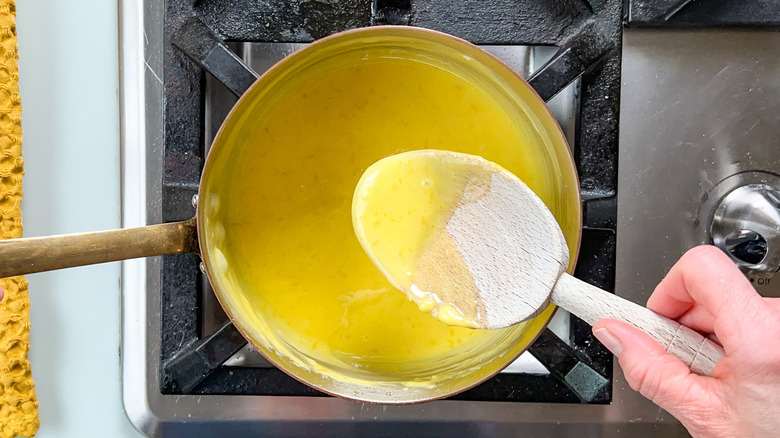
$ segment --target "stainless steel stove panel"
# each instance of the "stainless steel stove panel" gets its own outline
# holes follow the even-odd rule
[[[644,304],[656,285],[679,257],[690,247],[711,242],[710,226],[714,212],[725,195],[737,187],[760,183],[780,188],[780,37],[780,33],[770,30],[646,30],[626,29],[624,33],[620,135],[616,286],[618,293]],[[773,271],[746,270],[757,291],[766,296],[780,296],[780,278]]]

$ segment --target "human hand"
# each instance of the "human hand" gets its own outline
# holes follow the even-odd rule
[[[777,436],[780,425],[780,299],[761,297],[726,254],[711,246],[701,246],[690,250],[676,263],[654,291],[647,304],[648,308],[704,334],[714,334],[727,354],[717,363],[711,378],[693,374],[679,359],[666,353],[663,348],[646,334],[620,321],[604,319],[593,325],[594,335],[617,356],[629,385],[676,417],[694,437],[740,437]]]

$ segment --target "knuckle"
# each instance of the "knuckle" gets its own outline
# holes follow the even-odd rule
[[[649,399],[655,401],[661,396],[663,379],[661,377],[662,373],[656,372],[645,372],[642,379],[640,381],[638,391],[643,395]]]
[[[628,368],[624,367],[626,379],[631,387],[647,398],[660,405],[669,408],[674,407],[676,401],[691,399],[689,392],[692,388],[679,373],[675,371],[678,359],[664,354],[659,356],[648,357],[644,360]]]
[[[632,389],[638,392],[647,398],[654,400],[659,392],[660,386],[660,382],[656,377],[657,373],[651,373],[652,363],[650,360],[625,366],[621,362],[626,378],[626,379]]]

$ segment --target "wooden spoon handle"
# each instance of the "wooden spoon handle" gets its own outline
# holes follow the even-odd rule
[[[133,228],[87,233],[42,237],[13,239],[0,241],[0,278],[66,268],[135,258],[198,251],[196,222],[194,218],[187,221]]]
[[[725,354],[723,348],[695,331],[672,320],[657,314],[646,308],[563,273],[557,282],[551,295],[551,301],[592,325],[597,321],[605,318],[616,319],[632,325],[648,334],[666,349],[668,353],[677,357],[695,373],[706,376],[711,375],[717,363]]]

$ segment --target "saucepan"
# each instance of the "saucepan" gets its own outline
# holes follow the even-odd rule
[[[198,251],[214,292],[230,319],[254,348],[287,374],[325,393],[357,400],[381,403],[413,403],[446,397],[473,387],[499,372],[530,346],[554,314],[553,305],[531,320],[506,329],[486,331],[446,326],[422,312],[391,286],[362,250],[351,228],[350,205],[354,188],[364,169],[382,157],[413,149],[445,149],[481,155],[517,174],[541,197],[561,225],[571,254],[577,254],[581,229],[581,207],[577,174],[566,140],[544,102],[524,80],[496,58],[466,41],[435,31],[395,26],[350,30],[319,40],[277,63],[251,86],[235,105],[212,143],[202,174],[195,217],[188,221],[85,234],[0,241],[0,277],[118,260]]]

